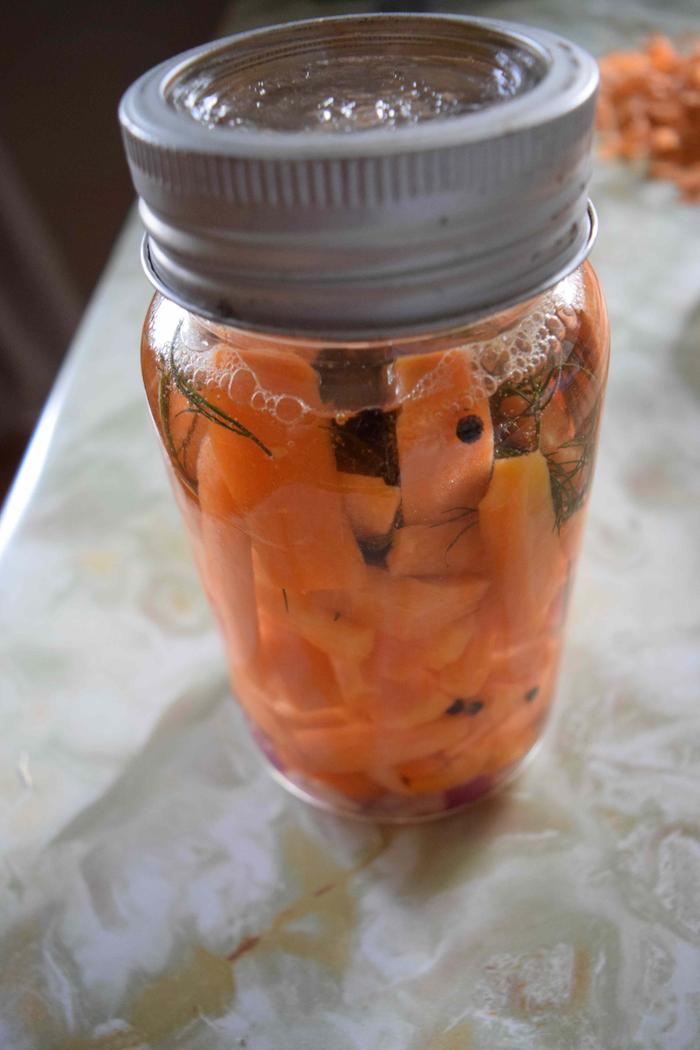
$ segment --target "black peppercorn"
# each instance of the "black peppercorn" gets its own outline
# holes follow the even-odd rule
[[[465,443],[472,443],[476,441],[480,438],[484,428],[483,420],[478,415],[468,415],[459,419],[456,429],[456,434],[459,440]]]
[[[458,698],[447,708],[445,713],[449,715],[455,715],[463,713],[472,718],[483,709],[484,703],[478,700],[465,700]]]

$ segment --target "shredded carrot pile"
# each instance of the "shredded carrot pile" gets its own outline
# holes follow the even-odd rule
[[[700,202],[700,40],[685,52],[678,51],[667,37],[654,34],[641,51],[612,52],[600,60],[601,86],[596,124],[602,139],[600,152],[603,157],[646,162],[651,177],[673,180],[685,200]]]

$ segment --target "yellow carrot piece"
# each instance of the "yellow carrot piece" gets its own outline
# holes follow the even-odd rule
[[[566,568],[556,528],[547,463],[541,452],[537,451],[525,455],[497,460],[487,494],[479,505],[479,526],[494,580],[498,587],[506,629],[528,633],[537,632],[564,579]]]
[[[250,540],[243,528],[240,513],[224,480],[210,442],[206,437],[202,443],[197,462],[198,492],[201,511],[201,545],[199,549],[204,583],[222,627],[230,660],[234,666],[251,660],[256,655],[259,639],[258,620]]]

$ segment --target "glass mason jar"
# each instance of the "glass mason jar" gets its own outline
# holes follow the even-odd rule
[[[121,104],[125,143],[147,231],[143,263],[157,289],[143,329],[142,360],[146,391],[201,577],[222,632],[232,686],[275,776],[298,796],[341,812],[385,821],[431,817],[473,801],[508,780],[539,739],[553,698],[566,610],[592,476],[608,362],[608,328],[602,294],[587,257],[596,224],[586,197],[597,75],[592,58],[557,36],[506,24],[448,16],[382,15],[316,20],[239,35],[181,56],[137,80]]]

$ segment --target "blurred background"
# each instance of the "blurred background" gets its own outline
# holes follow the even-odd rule
[[[8,488],[39,413],[133,199],[116,120],[116,110],[121,93],[141,72],[175,53],[222,34],[272,22],[329,14],[369,11],[436,10],[519,19],[520,0],[458,0],[454,2],[345,2],[338,0],[126,0],[29,0],[5,6],[0,19],[0,62],[4,77],[0,100],[0,503]],[[579,42],[598,53],[599,26],[617,26],[621,46],[633,47],[656,29],[682,38],[689,15],[697,17],[699,0],[668,0],[660,26],[659,7],[640,0],[580,0],[579,8],[585,10],[587,30]],[[566,9],[555,0],[527,3],[527,19],[566,33]]]
[[[0,502],[7,489],[72,336],[133,199],[116,119],[117,102],[129,83],[150,66],[216,34],[226,4],[221,0],[145,0],[65,0],[27,0],[0,5],[0,64],[3,88],[0,94]]]

